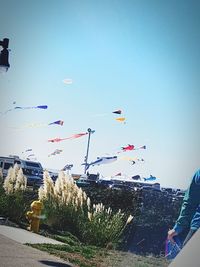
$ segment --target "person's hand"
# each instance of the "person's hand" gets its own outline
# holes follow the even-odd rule
[[[173,229],[172,229],[168,231],[168,239],[172,242],[174,243],[175,242],[173,238],[173,237],[177,235],[177,232]]]

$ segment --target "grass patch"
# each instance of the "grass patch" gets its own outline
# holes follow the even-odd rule
[[[123,266],[130,267],[166,267],[170,264],[163,257],[143,256],[118,251],[102,249],[94,246],[86,246],[82,244],[78,246],[71,246],[68,244],[61,245],[49,244],[28,244],[37,249],[44,251],[61,258],[74,265],[80,267],[125,267]]]
[[[74,236],[70,233],[69,232],[65,232],[61,234],[51,234],[46,232],[42,234],[45,235],[45,236],[62,242],[64,243],[63,245],[59,244],[27,244],[30,246],[43,251],[47,252],[51,254],[59,257],[75,265],[75,266],[86,267],[98,267],[102,265],[99,265],[105,257],[106,257],[107,253],[106,249],[101,249],[95,246],[87,245],[87,246],[83,244]]]
[[[130,253],[121,252],[121,251],[103,249],[99,247],[91,245],[86,245],[80,242],[80,240],[69,232],[65,231],[58,231],[55,233],[51,233],[47,231],[41,231],[40,234],[53,239],[63,242],[63,245],[59,244],[27,244],[37,249],[44,251],[61,258],[72,264],[77,267],[140,267],[167,267],[169,264],[164,257],[155,257],[151,255],[147,256],[143,256]]]
[[[104,258],[105,257],[107,253],[106,252],[101,250],[101,253],[99,253],[99,248],[95,248],[95,247],[81,245],[77,246],[71,246],[68,244],[61,245],[49,244],[27,244],[30,246],[40,250],[45,251],[49,253],[59,257],[71,263],[81,267],[98,267],[101,260],[102,254]]]

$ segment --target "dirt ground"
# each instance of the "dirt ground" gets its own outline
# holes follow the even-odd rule
[[[169,264],[169,262],[163,257],[144,256],[140,256],[132,253],[115,251],[111,251],[107,257],[104,260],[101,266],[99,267],[167,267]]]

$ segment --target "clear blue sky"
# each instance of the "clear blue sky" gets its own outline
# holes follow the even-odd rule
[[[146,177],[151,174],[157,177],[161,185],[185,188],[189,183],[190,177],[200,165],[200,144],[199,140],[200,124],[200,87],[200,1],[187,0],[138,0],[94,1],[74,0],[52,1],[8,0],[1,3],[0,15],[1,19],[0,39],[10,38],[10,68],[6,74],[0,76],[0,112],[13,107],[13,100],[19,106],[49,105],[47,110],[16,110],[0,116],[1,129],[0,148],[0,155],[16,154],[22,156],[21,152],[28,148],[32,148],[38,159],[44,167],[59,169],[68,163],[75,164],[71,172],[82,173],[84,169],[82,165],[86,152],[87,136],[58,143],[47,143],[48,138],[69,136],[76,133],[86,132],[89,127],[96,131],[91,137],[89,161],[93,161],[99,156],[112,155],[123,146],[130,144],[137,146],[147,145],[147,149],[124,153],[123,156],[144,158],[146,162],[133,165],[128,161],[120,159],[112,164],[89,168],[91,173],[99,172],[104,175],[114,175],[119,172],[132,176],[137,174]],[[64,126],[53,126],[37,128],[25,128],[19,131],[17,128],[30,123],[48,123],[59,119],[64,120]],[[119,124],[111,112],[116,109],[122,109],[127,120],[126,124]],[[64,150],[62,154],[50,157],[47,156],[57,148]],[[69,78],[74,81],[71,85],[64,84],[62,80]],[[104,113],[108,115],[96,116]]]

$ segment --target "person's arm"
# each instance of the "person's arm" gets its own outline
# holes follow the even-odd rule
[[[180,233],[184,229],[189,226],[194,215],[199,204],[200,194],[200,170],[198,170],[194,175],[192,179],[191,183],[188,189],[185,194],[179,216],[173,229],[168,232],[168,238],[172,240],[174,236]]]
[[[173,229],[178,233],[179,233],[185,228],[189,226],[194,215],[199,204],[200,184],[200,170],[198,170],[194,175],[192,179],[191,183],[188,189],[185,194],[182,205],[181,209],[180,214]]]

